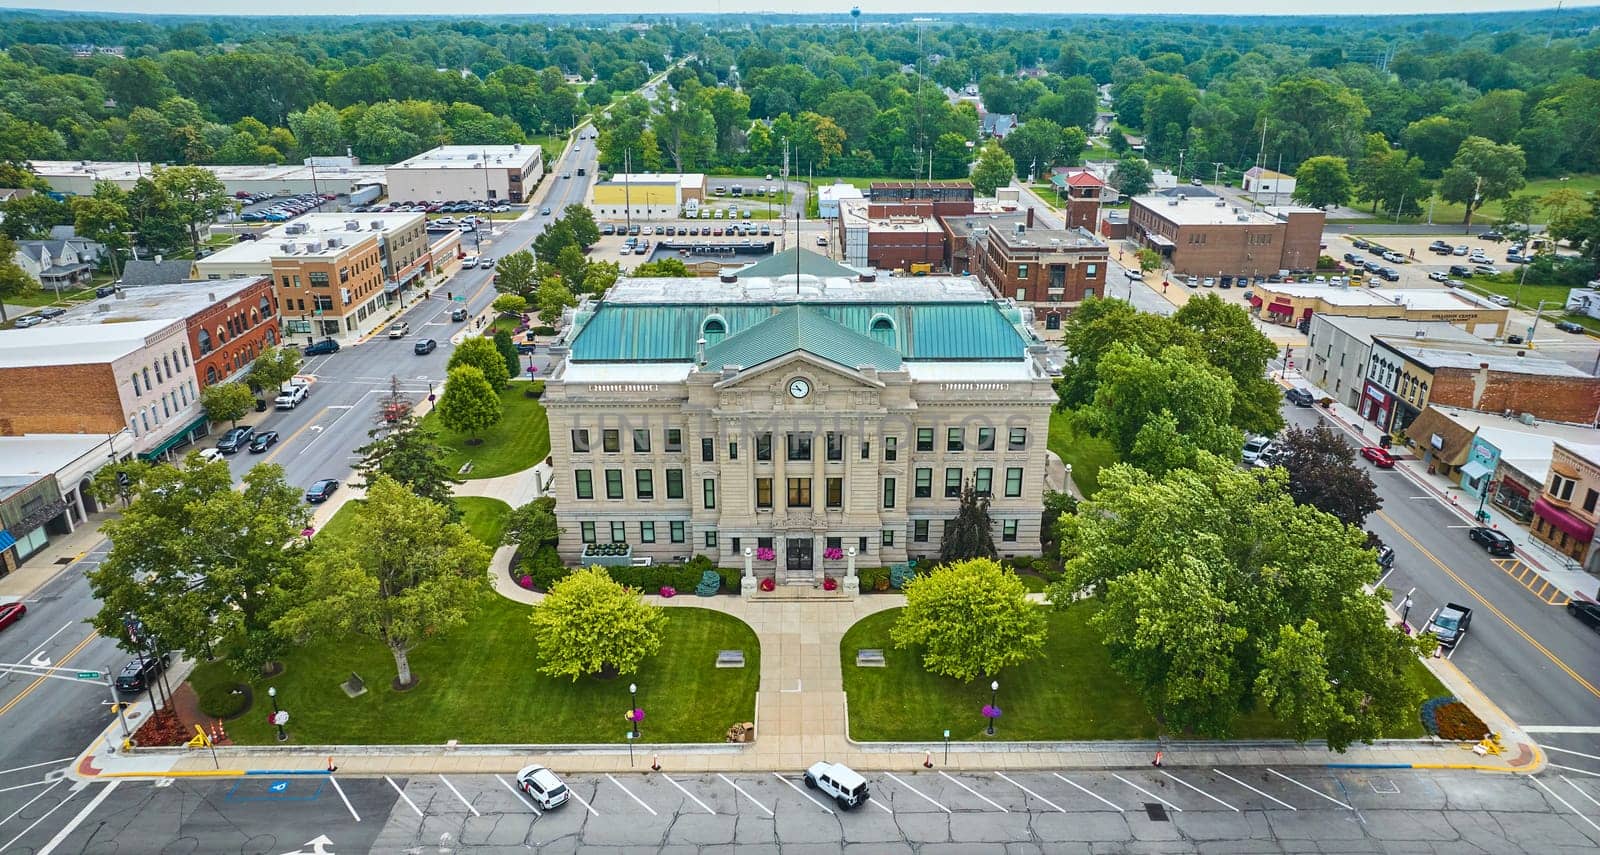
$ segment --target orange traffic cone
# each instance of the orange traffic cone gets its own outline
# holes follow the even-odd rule
[[[651,769],[658,772],[661,770],[661,765],[659,764],[658,755],[653,755]]]
[[[924,761],[922,765],[926,768],[932,769],[934,764],[933,764],[931,760],[931,751],[925,751],[925,757]]]

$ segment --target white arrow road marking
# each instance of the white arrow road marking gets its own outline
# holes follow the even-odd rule
[[[43,652],[50,642],[67,629],[73,626],[73,622],[68,622],[48,637],[28,654],[32,663],[38,667],[48,667],[50,663],[49,659],[45,657],[42,663],[38,660],[42,657]]]
[[[307,842],[302,846],[311,847],[309,851],[304,848],[300,848],[292,852],[286,853],[282,855],[332,855],[332,852],[324,847],[332,845],[332,840],[325,835],[320,835],[317,837]]]

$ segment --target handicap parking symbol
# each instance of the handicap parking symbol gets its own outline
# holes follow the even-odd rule
[[[268,789],[273,793],[280,793],[284,792],[288,789],[289,783],[288,781],[278,781],[271,784]]]

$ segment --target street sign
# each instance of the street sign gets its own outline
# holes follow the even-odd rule
[[[81,671],[76,674],[77,679],[89,680],[98,679],[102,676],[101,672],[95,671]]]
[[[462,296],[457,296],[453,298],[457,302],[466,302],[466,298],[463,294]]]

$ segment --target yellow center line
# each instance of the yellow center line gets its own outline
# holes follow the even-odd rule
[[[15,697],[0,708],[0,715],[4,715],[30,694],[49,677],[42,675],[38,677]],[[97,632],[92,632],[70,651],[55,663],[56,667],[63,666],[78,654],[92,641],[98,637]]]
[[[1398,533],[1455,581],[1490,612],[1499,618],[1510,628],[1574,680],[1596,697],[1600,697],[1600,689],[1588,681],[1519,626],[1428,550],[1382,510],[1375,512]]]
[[[286,438],[280,438],[275,449],[259,460],[260,463],[270,463],[293,441],[312,426],[318,423],[329,411],[332,407],[325,407],[309,421]]]

